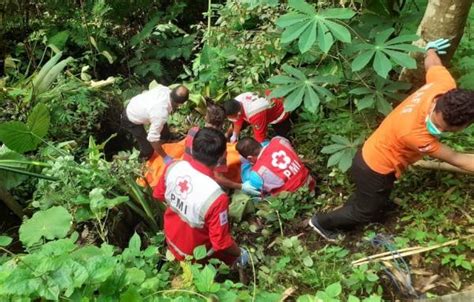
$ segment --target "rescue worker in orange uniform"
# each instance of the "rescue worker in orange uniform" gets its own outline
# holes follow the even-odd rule
[[[351,170],[351,175],[356,186],[356,190],[343,207],[328,213],[318,213],[309,221],[309,225],[319,234],[328,241],[337,241],[338,237],[337,230],[351,228],[357,225],[362,225],[375,220],[386,212],[391,205],[389,198],[394,182],[409,165],[417,161],[426,155],[446,162],[452,165],[467,171],[474,171],[474,158],[470,155],[456,152],[439,141],[440,136],[445,132],[456,132],[464,129],[474,122],[474,92],[457,88],[455,81],[449,72],[442,64],[437,52],[442,54],[449,45],[448,40],[441,39],[436,41],[428,43],[426,57],[424,62],[426,73],[426,84],[412,94],[392,111],[384,120],[378,128],[368,139],[354,158]]]

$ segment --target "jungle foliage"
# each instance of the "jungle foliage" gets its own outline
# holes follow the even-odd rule
[[[66,300],[83,301],[278,301],[289,298],[298,301],[376,301],[432,296],[472,287],[472,208],[468,206],[474,191],[472,178],[439,172],[414,170],[400,181],[394,193],[403,209],[384,225],[376,224],[352,233],[341,246],[326,245],[301,225],[315,210],[327,210],[343,203],[352,189],[346,174],[355,153],[380,120],[415,87],[397,80],[402,68],[417,68],[409,53],[423,51],[411,43],[426,6],[426,0],[378,0],[306,1],[302,0],[184,1],[146,0],[133,1],[7,0],[0,4],[0,59],[0,197],[2,202],[0,227],[0,301]],[[162,226],[163,205],[153,200],[149,188],[140,187],[135,180],[142,174],[136,151],[124,151],[126,138],[118,130],[123,104],[133,95],[147,88],[151,81],[167,84],[183,82],[192,90],[191,101],[171,117],[170,123],[179,135],[200,120],[207,96],[219,102],[245,91],[272,89],[272,96],[285,98],[285,108],[295,113],[292,142],[318,178],[318,195],[302,192],[264,199],[253,205],[254,211],[232,226],[235,240],[250,250],[249,284],[242,284],[234,270],[215,260],[205,265],[194,261],[174,262],[166,251]],[[349,262],[368,255],[416,245],[429,246],[460,238],[458,243],[411,258],[408,271],[403,263],[395,262],[395,269],[380,262],[353,267]],[[452,69],[461,86],[472,89],[473,19],[472,11]],[[446,137],[443,141],[460,151],[474,151],[474,131],[472,127],[462,133]],[[199,246],[192,257],[201,261],[207,252]]]

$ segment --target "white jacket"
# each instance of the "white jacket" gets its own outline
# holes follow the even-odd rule
[[[151,142],[155,142],[160,140],[160,134],[167,119],[172,110],[170,95],[171,89],[162,85],[157,85],[159,86],[144,92],[132,98],[127,107],[126,111],[128,119],[133,123],[139,125],[144,125],[151,124],[148,133],[147,140]]]

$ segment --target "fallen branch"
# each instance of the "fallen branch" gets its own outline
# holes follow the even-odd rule
[[[419,160],[413,165],[419,167],[426,169],[437,170],[439,170],[451,172],[467,174],[474,175],[474,172],[472,172],[465,170],[459,168],[447,163],[443,162],[439,162],[423,160]],[[473,155],[473,159],[474,161],[474,157]]]
[[[372,262],[380,262],[404,257],[413,255],[440,248],[445,246],[452,245],[457,245],[460,239],[467,239],[473,237],[474,235],[469,235],[464,237],[439,244],[428,247],[408,248],[400,250],[396,250],[392,252],[388,252],[392,255],[384,256],[387,253],[383,253],[370,256],[354,261],[351,264],[354,266],[358,266]]]

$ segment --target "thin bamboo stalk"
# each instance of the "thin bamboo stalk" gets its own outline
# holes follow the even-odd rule
[[[428,247],[420,247],[416,249],[408,250],[408,252],[405,248],[405,251],[400,253],[399,251],[393,251],[393,254],[389,256],[380,256],[380,254],[375,255],[363,258],[358,260],[351,263],[354,266],[359,266],[371,262],[378,262],[400,258],[412,255],[417,254],[436,249],[446,246],[450,245],[454,245],[458,244],[459,240],[463,239],[467,239],[473,237],[474,235],[469,235],[464,237],[439,244]]]

